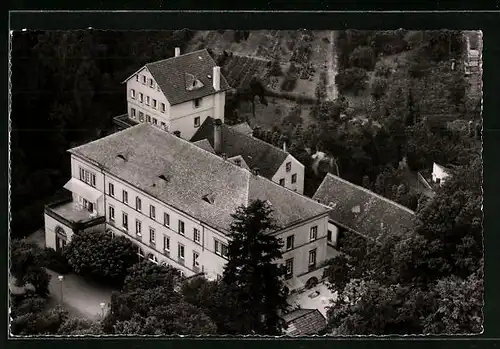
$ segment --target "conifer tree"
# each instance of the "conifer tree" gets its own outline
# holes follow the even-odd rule
[[[228,249],[228,261],[224,271],[223,282],[232,287],[239,309],[245,309],[245,318],[241,320],[241,328],[242,334],[251,334],[274,335],[280,334],[283,327],[282,321],[279,317],[278,312],[286,307],[286,294],[281,279],[283,268],[276,263],[282,256],[281,250],[282,244],[278,239],[269,234],[277,229],[272,216],[272,209],[268,203],[260,200],[255,200],[247,207],[240,207],[232,216],[234,221],[231,225],[230,238]]]

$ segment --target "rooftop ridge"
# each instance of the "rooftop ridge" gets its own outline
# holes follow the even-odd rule
[[[327,173],[327,177],[328,176],[335,180],[342,182],[360,190],[364,191],[366,193],[383,200],[414,215],[416,213],[415,212],[404,206],[387,198],[380,195],[361,186],[352,183],[348,181],[330,173]],[[318,192],[321,187],[325,182],[324,179],[317,191]]]
[[[215,62],[208,52],[209,51],[205,48],[185,53],[178,56],[176,56],[170,57],[155,61],[146,63],[144,66],[152,65],[156,64],[163,63],[170,60],[176,59],[204,51],[206,51],[211,60],[215,63]]]
[[[252,139],[257,141],[258,142],[266,144],[276,149],[282,153],[284,154],[291,155],[289,152],[285,152],[281,147],[276,146],[273,144],[265,141],[253,136],[248,135],[244,133],[239,132],[233,129],[232,126],[237,126],[235,125],[231,125],[231,126],[224,123],[223,126],[224,124],[227,128],[229,130],[234,133],[236,133],[245,137],[248,139]]]

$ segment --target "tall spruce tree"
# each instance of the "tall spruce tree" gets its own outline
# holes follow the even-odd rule
[[[228,261],[224,271],[223,282],[232,287],[239,309],[245,309],[244,319],[241,319],[241,331],[245,334],[277,335],[282,333],[283,323],[279,316],[278,312],[287,306],[285,290],[281,280],[283,273],[283,268],[275,262],[282,258],[281,248],[283,243],[269,233],[278,229],[272,217],[272,209],[268,203],[260,200],[255,200],[247,207],[239,207],[233,215],[233,223],[231,224],[230,241],[228,248]]]

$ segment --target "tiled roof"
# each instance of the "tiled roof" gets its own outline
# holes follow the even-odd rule
[[[401,205],[364,188],[353,184],[330,173],[328,173],[314,195],[313,199],[331,207],[330,217],[333,221],[338,223],[369,238],[376,240],[380,237],[388,232],[399,233],[413,228],[414,224],[414,212],[411,210]]]
[[[289,327],[286,330],[286,334],[290,336],[305,336],[309,335],[316,334],[325,329],[326,325],[326,320],[324,316],[316,309],[299,309],[287,314],[282,317]]]
[[[161,89],[170,104],[174,105],[198,98],[200,98],[217,93],[213,86],[213,68],[217,65],[206,49],[201,50],[195,51],[178,56],[146,64],[147,69],[148,69]],[[188,90],[185,84],[193,80],[198,80],[202,83],[203,87],[196,89]],[[220,81],[220,91],[225,91],[231,88],[221,72]]]
[[[270,179],[276,172],[283,163],[289,154],[285,152],[281,149],[261,140],[237,131],[226,124],[221,124],[222,140],[222,153],[224,153],[229,157],[241,155],[250,168],[258,167],[263,176]],[[191,141],[195,142],[200,140],[207,139],[213,147],[214,143],[214,118],[207,118],[192,138]]]
[[[243,122],[235,125],[230,126],[232,129],[244,134],[248,135],[252,135],[253,131],[249,124],[247,122]]]
[[[213,148],[208,141],[209,140],[204,139],[199,141],[192,143],[199,147],[203,149],[212,153],[216,153],[215,152]]]
[[[284,227],[296,222],[308,219],[329,211],[326,207],[299,194],[295,193],[234,164],[191,143],[144,123],[124,130],[70,150],[71,153],[89,160],[104,168],[107,172],[127,182],[163,202],[174,207],[219,230],[228,231],[232,220],[231,215],[240,205],[247,205],[251,199],[269,199],[273,206],[277,223]],[[211,204],[202,199],[207,195],[212,195],[215,200]],[[167,180],[160,179],[162,174]],[[118,158],[121,154],[125,160]]]

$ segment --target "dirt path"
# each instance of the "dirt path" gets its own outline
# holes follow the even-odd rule
[[[328,62],[327,71],[326,99],[331,101],[336,99],[338,94],[337,89],[335,83],[335,77],[337,73],[337,66],[335,48],[335,32],[331,30],[329,40],[329,49],[327,55]]]

